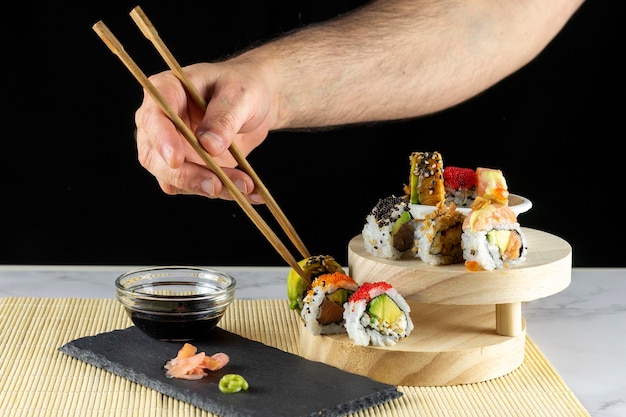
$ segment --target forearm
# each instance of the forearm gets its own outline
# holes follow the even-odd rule
[[[561,29],[584,0],[438,0],[409,1],[401,0],[380,0],[341,18],[305,29],[243,54],[238,59],[253,59],[262,65],[269,77],[275,112],[271,129],[313,127],[416,117],[436,112],[462,102],[495,84],[533,59]]]

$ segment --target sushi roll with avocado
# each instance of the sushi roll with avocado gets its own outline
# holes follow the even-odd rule
[[[344,310],[344,305],[352,294],[359,288],[358,283],[353,279],[347,275],[341,272],[335,272],[320,275],[312,282],[311,286],[303,300],[303,306],[301,312],[301,316],[304,322],[305,328],[314,335],[345,333],[344,320],[343,314]]]
[[[410,314],[410,307],[401,295],[389,284],[385,282],[366,283],[362,284],[356,292],[352,294],[344,308],[345,327],[348,335],[355,345],[364,346],[393,346],[401,339],[409,336],[414,327]]]
[[[445,201],[445,193],[443,160],[440,152],[412,152],[409,158],[410,164],[409,186],[404,190],[408,192],[410,204],[418,204],[422,205],[433,206],[440,202]]]
[[[413,239],[415,223],[409,210],[409,206],[407,200],[401,197],[392,195],[387,197],[379,199],[377,203],[372,210],[366,217],[366,222],[362,230],[362,234],[365,250],[375,256],[388,259],[398,259],[413,246]]]
[[[527,245],[525,237],[520,225],[517,221],[515,212],[507,205],[496,204],[479,196],[472,206],[463,223],[462,243],[463,253],[466,268],[471,271],[478,271],[483,270],[490,271],[520,264],[525,260],[527,253]]]
[[[313,255],[299,261],[298,264],[304,273],[307,275],[308,281],[302,277],[291,267],[287,277],[287,292],[289,304],[289,308],[298,312],[302,311],[303,303],[303,299],[315,278],[323,274],[338,272],[344,272],[340,264],[331,255]]]

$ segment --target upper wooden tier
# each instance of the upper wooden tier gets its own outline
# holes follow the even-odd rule
[[[530,301],[548,296],[560,292],[568,286],[571,280],[572,248],[565,240],[545,232],[528,228],[522,228],[527,240],[528,252],[525,262],[517,266],[491,271],[470,272],[464,264],[446,265],[430,265],[406,253],[400,260],[391,260],[377,257],[365,251],[362,235],[355,236],[348,244],[348,262],[349,274],[360,284],[364,282],[386,281],[396,288],[406,299],[422,303],[460,305],[501,304]]]

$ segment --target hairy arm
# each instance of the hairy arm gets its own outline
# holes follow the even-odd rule
[[[240,190],[254,203],[262,202],[251,178],[236,166],[227,149],[234,142],[245,156],[263,142],[271,130],[321,127],[418,117],[449,108],[478,94],[527,64],[543,50],[585,0],[375,0],[359,9],[329,21],[298,30],[221,62],[193,64],[185,68],[192,81],[207,99],[208,105],[204,113],[189,105],[183,87],[169,71],[151,77],[167,100],[194,130],[201,144],[227,172]],[[214,198],[232,198],[216,175],[206,168],[150,97],[146,95],[136,114],[138,152],[140,163],[157,178],[162,189],[169,194],[199,194]]]
[[[416,117],[439,111],[462,102],[488,88],[528,63],[553,39],[584,0],[378,0],[344,16],[307,28],[245,53],[235,59],[256,61],[266,72],[273,102],[270,129],[315,127]]]

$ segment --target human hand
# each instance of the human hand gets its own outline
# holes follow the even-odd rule
[[[200,143],[251,203],[262,203],[262,199],[255,188],[253,181],[245,172],[235,168],[237,164],[228,149],[233,141],[244,157],[262,143],[267,136],[272,121],[270,110],[271,99],[266,81],[248,62],[227,62],[213,64],[203,63],[189,66],[183,69],[208,103],[205,113],[190,100],[179,80],[169,71],[149,77],[169,105],[196,134]],[[147,92],[142,103],[135,113],[136,135],[139,162],[156,178],[162,190],[168,194],[194,194],[229,200],[234,199],[215,173],[206,167],[201,159]]]

